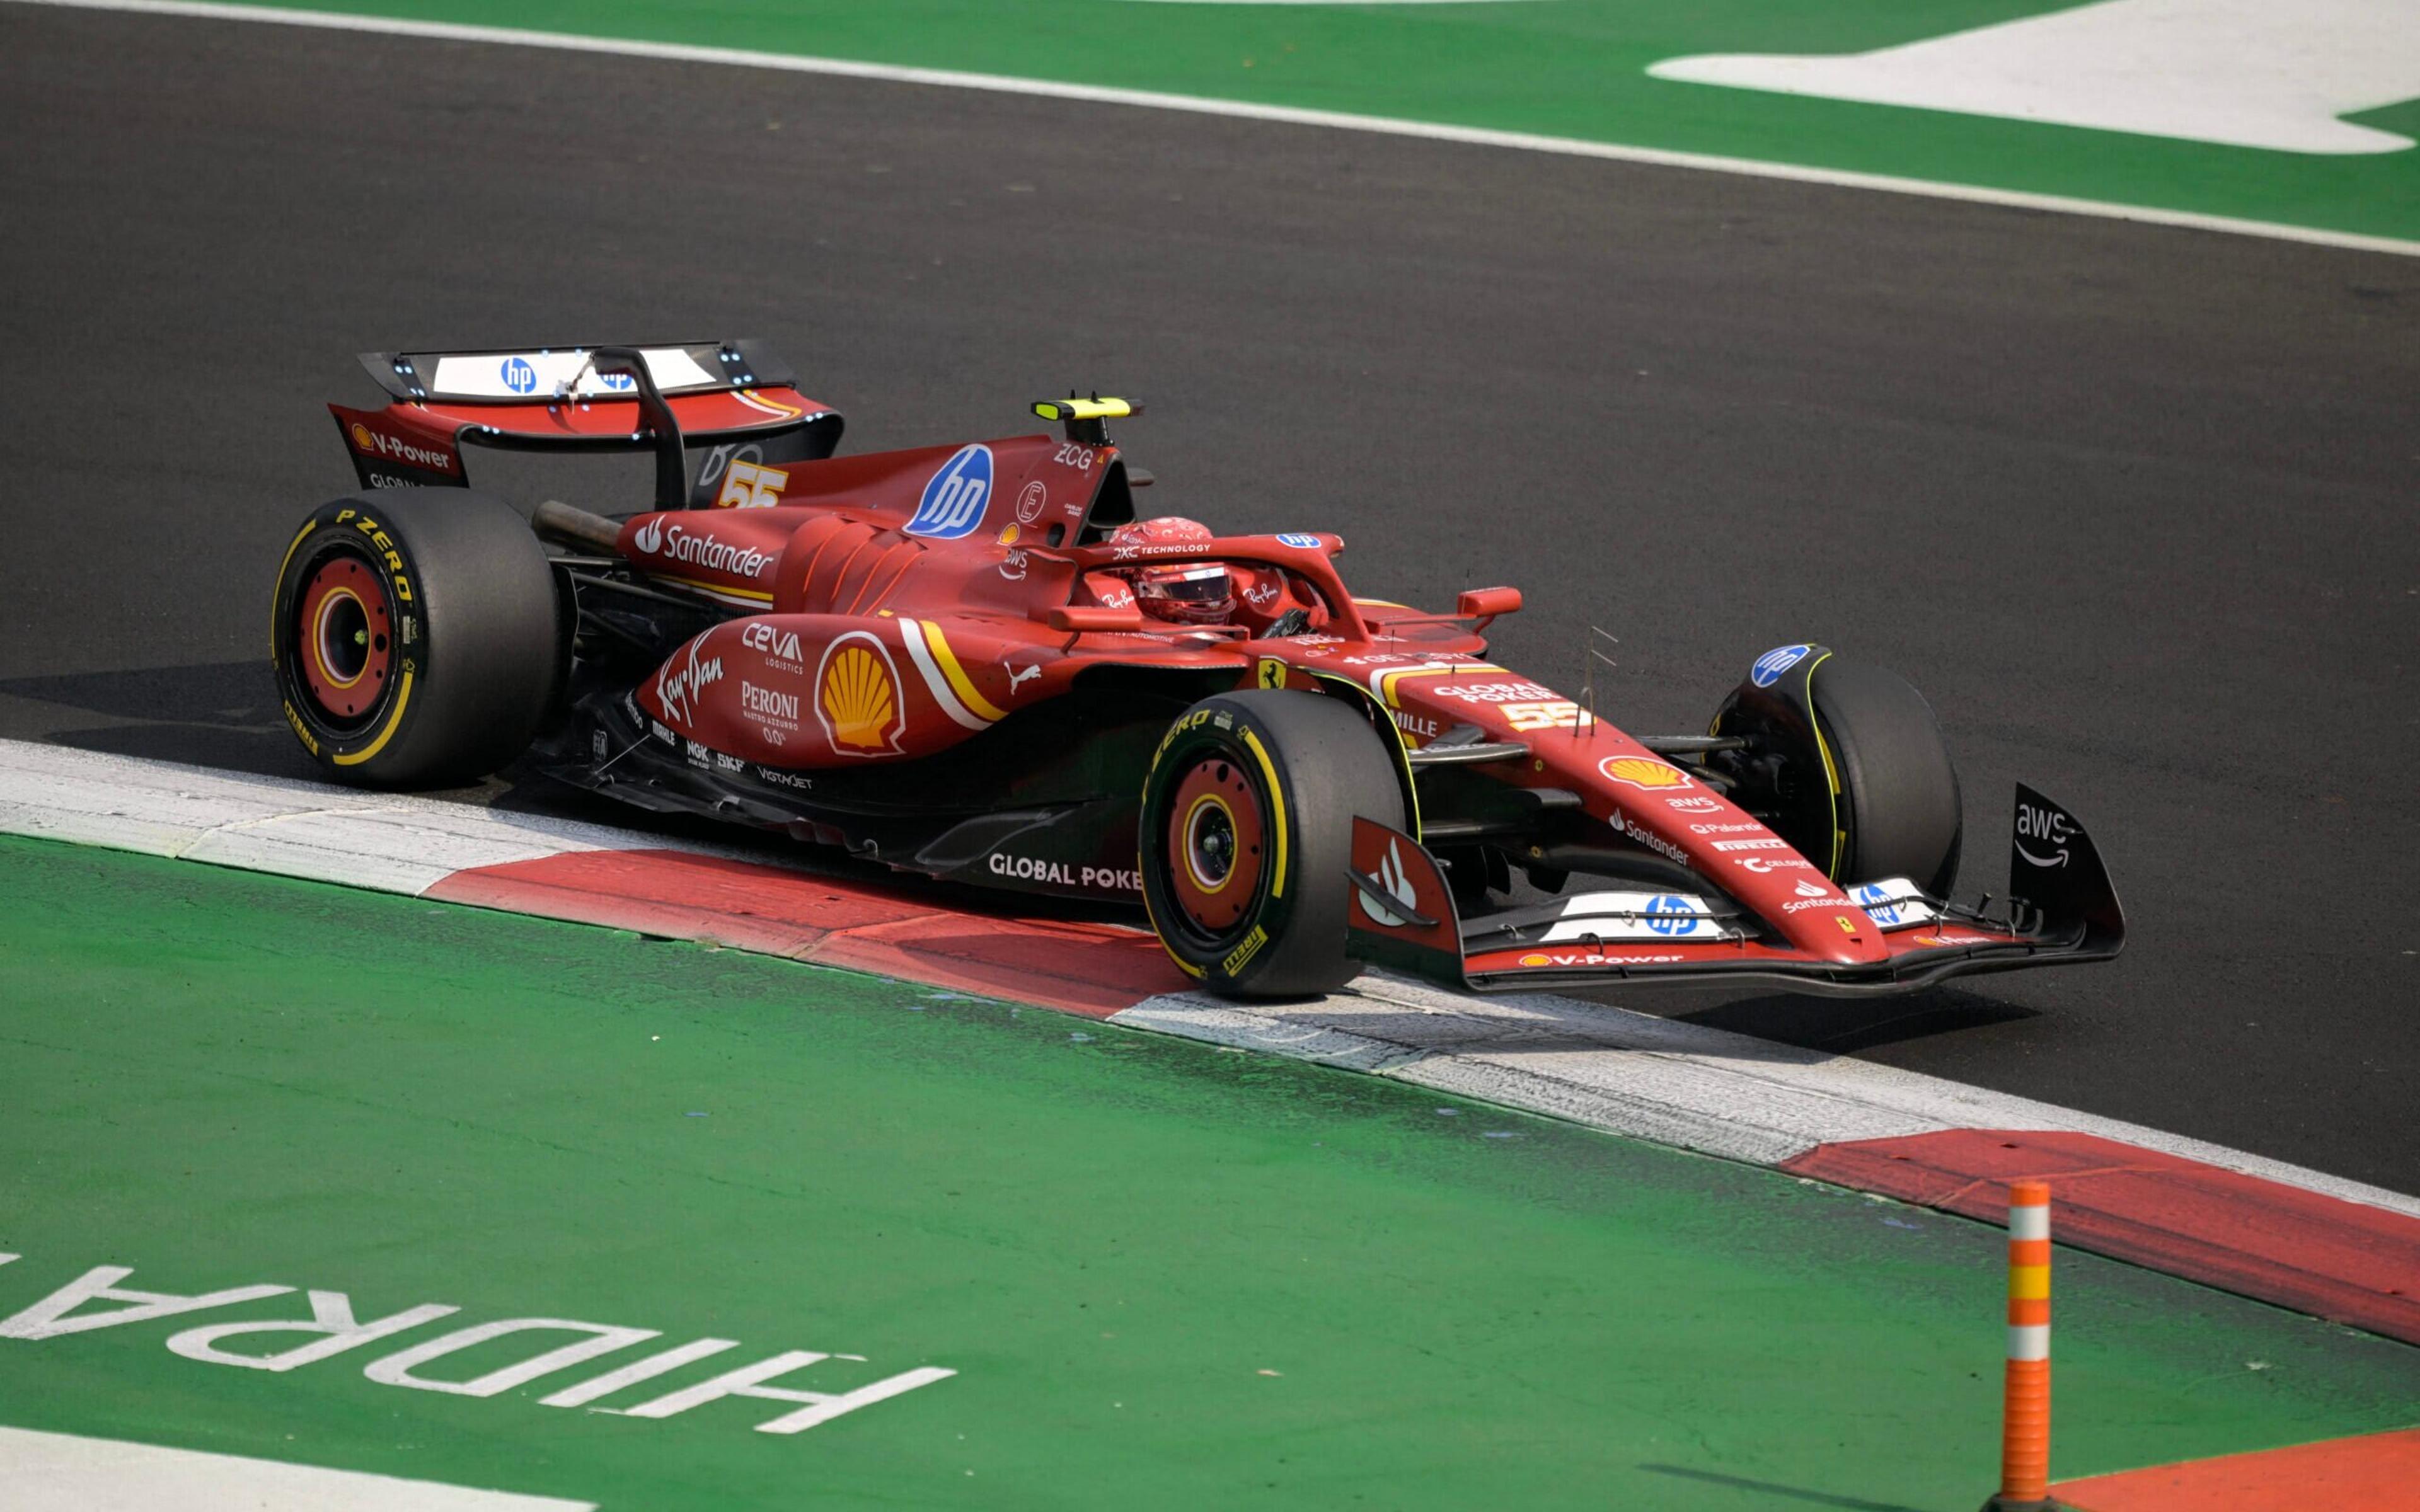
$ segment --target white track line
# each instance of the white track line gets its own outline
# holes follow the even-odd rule
[[[1546,995],[1474,995],[1388,977],[1366,976],[1350,991],[1312,1004],[1249,1009],[1191,994],[1150,997],[1109,1017],[1112,1023],[1370,1072],[1650,1141],[1771,1166],[1823,1144],[1965,1129],[2063,1131],[2093,1134],[2418,1218],[2420,1199],[2182,1136],[1933,1077],[1641,1013]],[[418,896],[456,871],[576,851],[672,849],[660,836],[435,800],[256,777],[27,742],[0,740],[0,830]]]
[[[2270,239],[2355,251],[2420,256],[2420,242],[2275,223],[1945,182],[1372,116],[1218,100],[1193,96],[744,50],[189,0],[8,0],[16,4],[269,23],[485,44],[530,47],[967,89],[1308,126],[1922,196]]]
[[[2418,1218],[2419,1198],[2158,1130],[1919,1073],[1625,1010],[1545,995],[1475,995],[1374,974],[1320,1003],[1247,1009],[1192,994],[1155,997],[1112,1016],[1109,1022],[1340,1065],[1663,1144],[1763,1165],[1777,1165],[1820,1145],[1972,1129],[2076,1133],[2097,1136]]]
[[[596,1504],[457,1487],[431,1482],[102,1439],[0,1427],[0,1478],[10,1512],[594,1512]]]

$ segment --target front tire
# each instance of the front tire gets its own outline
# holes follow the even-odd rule
[[[1140,866],[1145,902],[1159,938],[1179,965],[1215,994],[1240,998],[1302,997],[1326,994],[1350,982],[1359,966],[1345,951],[1353,820],[1358,815],[1401,830],[1405,824],[1402,793],[1390,753],[1362,713],[1339,699],[1304,691],[1256,689],[1205,699],[1175,721],[1146,779],[1140,823]]]
[[[474,780],[511,762],[525,749],[556,695],[565,648],[552,571],[527,523],[504,501],[465,490],[400,488],[335,500],[313,512],[288,548],[273,595],[271,650],[286,719],[302,745],[330,775],[348,783],[384,788],[443,786]]]
[[[1764,817],[1775,832],[1842,887],[1904,876],[1936,898],[1947,898],[1954,884],[1962,841],[1962,801],[1959,781],[1932,709],[1915,687],[1889,671],[1840,659],[1821,648],[1799,646],[1780,675],[1741,685],[1715,715],[1712,733],[1746,739],[1747,750],[1715,757],[1711,764],[1734,779],[1733,801]]]

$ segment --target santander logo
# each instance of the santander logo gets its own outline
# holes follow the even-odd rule
[[[631,542],[642,552],[654,554],[660,549],[663,527],[661,519],[651,519],[636,532]]]

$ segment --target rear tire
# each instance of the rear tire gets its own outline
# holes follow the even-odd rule
[[[1145,901],[1160,940],[1179,965],[1215,994],[1242,999],[1321,995],[1347,984],[1360,968],[1345,951],[1353,820],[1358,815],[1401,830],[1405,825],[1402,791],[1391,756],[1361,711],[1338,699],[1304,691],[1256,689],[1205,699],[1175,721],[1146,779],[1141,812],[1140,859]]]
[[[398,488],[335,500],[311,514],[290,547],[275,585],[271,656],[287,719],[301,742],[330,775],[346,782],[382,788],[442,786],[474,780],[511,762],[525,749],[558,692],[566,648],[552,570],[526,521],[501,499],[455,488]]]

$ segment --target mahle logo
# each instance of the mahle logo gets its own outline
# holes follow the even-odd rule
[[[916,512],[905,528],[906,534],[940,539],[959,539],[972,533],[982,520],[991,493],[994,472],[993,455],[987,446],[972,442],[957,450],[927,482]]]

